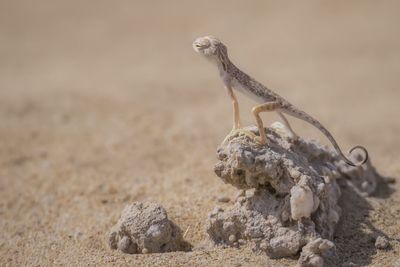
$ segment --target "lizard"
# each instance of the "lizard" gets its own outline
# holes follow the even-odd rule
[[[227,46],[223,44],[220,40],[212,36],[198,37],[193,43],[192,46],[195,51],[214,63],[218,68],[220,76],[232,102],[234,115],[232,132],[239,131],[241,126],[238,101],[233,89],[234,89],[244,94],[260,104],[253,107],[252,112],[255,118],[260,136],[253,135],[255,141],[262,145],[267,145],[267,138],[264,129],[263,121],[260,116],[260,112],[277,112],[295,142],[299,137],[293,130],[285,116],[288,115],[304,121],[312,125],[321,131],[326,136],[333,146],[336,151],[346,163],[354,167],[363,165],[368,159],[368,150],[362,146],[358,145],[350,149],[350,155],[354,150],[359,149],[365,153],[362,161],[355,163],[345,156],[341,149],[332,135],[321,123],[305,112],[299,109],[282,97],[259,82],[254,79],[234,65],[228,57]]]

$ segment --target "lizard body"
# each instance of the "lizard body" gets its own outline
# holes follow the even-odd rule
[[[282,97],[254,79],[242,71],[231,62],[228,56],[227,47],[220,41],[216,38],[211,36],[204,36],[196,39],[193,44],[194,50],[213,62],[218,66],[220,76],[232,100],[234,112],[234,124],[233,129],[236,130],[240,128],[239,108],[237,100],[235,95],[232,89],[238,90],[260,104],[252,109],[259,130],[260,138],[259,142],[265,145],[267,141],[262,120],[259,113],[267,111],[276,111],[280,116],[294,139],[299,137],[295,134],[284,114],[294,117],[309,123],[321,131],[329,140],[337,152],[343,159],[348,164],[352,166],[358,166],[364,164],[368,159],[368,152],[363,146],[356,146],[351,149],[350,153],[356,149],[360,149],[364,151],[365,156],[361,163],[354,163],[344,155],[331,133],[318,121],[303,111],[297,108]]]

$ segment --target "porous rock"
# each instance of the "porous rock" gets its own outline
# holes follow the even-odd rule
[[[366,175],[370,181],[364,192],[370,193],[374,191],[376,184],[373,168],[370,163],[360,167],[348,167],[333,149],[329,149],[316,141],[301,139],[293,142],[289,134],[280,123],[274,123],[266,132],[268,139],[268,145],[260,145],[247,135],[236,134],[229,137],[217,150],[217,156],[219,160],[214,169],[216,174],[225,182],[241,190],[249,190],[253,192],[238,198],[236,202],[230,206],[214,209],[209,215],[206,225],[206,231],[214,245],[239,246],[238,242],[232,242],[234,236],[236,240],[240,239],[244,240],[256,250],[265,252],[272,258],[291,256],[295,255],[306,245],[316,240],[332,240],[335,227],[340,217],[341,211],[338,202],[341,192],[336,179],[346,178],[358,184],[362,184]],[[243,129],[257,135],[258,131],[256,127],[248,127]],[[316,256],[310,262],[317,266],[320,259]],[[361,155],[356,154],[352,160],[360,159]]]
[[[125,253],[133,254],[138,253],[157,253],[174,251],[186,249],[186,244],[183,240],[181,231],[174,223],[170,221],[164,208],[158,204],[150,202],[134,202],[123,209],[121,216],[116,225],[113,226],[109,234],[108,242],[112,249],[117,249]]]
[[[316,239],[310,242],[302,248],[302,251],[300,257],[298,261],[298,267],[323,267],[324,263],[323,256],[328,253],[333,251],[333,250],[335,246],[331,241],[325,239],[319,238]]]
[[[216,207],[209,215],[206,225],[207,233],[215,244],[230,246],[236,246],[240,245],[234,242],[237,240],[243,240],[251,243],[254,249],[264,251],[271,257],[275,258],[278,257],[290,256],[296,254],[302,246],[306,244],[309,236],[306,234],[301,234],[297,229],[297,223],[291,223],[289,218],[290,210],[289,197],[283,197],[280,201],[276,198],[268,193],[266,189],[256,190],[251,196],[247,196],[240,199],[232,206],[225,210],[221,207]]]

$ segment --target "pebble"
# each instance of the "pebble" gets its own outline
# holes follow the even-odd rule
[[[358,266],[354,263],[350,261],[349,262],[345,262],[343,265],[343,267],[354,267]]]
[[[219,196],[217,199],[218,202],[225,203],[230,202],[230,198],[225,196]]]
[[[285,210],[284,210],[281,215],[281,218],[283,222],[285,222],[289,220],[290,218],[290,217],[289,213]]]
[[[232,235],[229,236],[229,242],[233,243],[234,242],[236,241],[236,236],[232,234]]]
[[[297,169],[291,169],[290,172],[290,176],[295,179],[299,178],[301,174]]]
[[[364,183],[363,181],[361,185],[362,189],[367,189],[369,185],[370,184],[366,181],[364,181]]]
[[[389,244],[389,242],[386,237],[382,236],[378,236],[375,242],[375,247],[378,249],[384,249],[388,248]]]
[[[238,201],[239,198],[247,196],[246,195],[246,191],[244,190],[240,190],[236,193],[235,197],[235,201]]]
[[[246,198],[244,197],[239,197],[238,199],[237,197],[237,202],[242,205],[246,202]]]
[[[243,239],[239,239],[238,242],[240,245],[243,245],[247,242]]]
[[[260,247],[262,250],[266,250],[268,247],[267,243],[264,241],[262,243],[261,241]]]

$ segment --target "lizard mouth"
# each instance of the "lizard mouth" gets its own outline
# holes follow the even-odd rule
[[[194,50],[198,52],[202,52],[201,51],[206,49],[207,47],[203,45],[198,43],[194,43],[193,46]]]
[[[210,47],[210,41],[204,38],[197,38],[193,43],[193,47],[195,51],[200,52]]]

